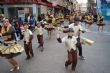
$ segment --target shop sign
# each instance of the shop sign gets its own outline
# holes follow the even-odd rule
[[[18,10],[18,17],[22,18],[24,21],[25,17],[25,13],[24,10]]]

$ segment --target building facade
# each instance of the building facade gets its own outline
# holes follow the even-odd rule
[[[95,14],[97,12],[96,5],[96,1],[94,0],[88,0],[87,6],[88,12]]]
[[[35,16],[36,20],[38,16],[38,15],[43,14],[47,14],[48,10],[52,10],[53,8],[58,11],[65,9],[64,8],[64,7],[59,5],[53,6],[52,2],[51,1],[43,0],[0,0],[0,13],[4,14],[6,16],[4,17],[13,18],[15,16],[22,17],[23,18],[27,15],[31,14]]]
[[[86,13],[87,11],[87,3],[80,3],[81,7],[80,6],[81,10],[81,13]]]
[[[103,15],[105,20],[110,20],[110,0],[96,0],[97,6],[97,13],[99,13]]]

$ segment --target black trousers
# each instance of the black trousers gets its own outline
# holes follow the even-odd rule
[[[39,46],[43,47],[44,42],[43,39],[43,35],[37,35],[37,39],[38,39]]]
[[[79,53],[79,56],[82,56],[82,45],[80,39],[80,37],[78,37],[77,40],[77,44],[76,45],[78,49]]]

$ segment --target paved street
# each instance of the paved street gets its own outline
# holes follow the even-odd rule
[[[64,46],[64,44],[61,44],[57,43],[55,32],[54,34],[53,32],[52,39],[50,40],[47,39],[47,34],[45,33],[44,38],[45,36],[45,43],[44,48],[45,46],[44,52],[40,52],[40,51],[37,47],[38,45],[37,40],[35,35],[34,37],[33,44],[34,54],[35,52],[35,57],[28,61],[25,60],[26,56],[25,53],[24,53],[16,58],[20,64],[21,66],[20,70],[15,72],[9,72],[9,70],[11,67],[9,63],[8,63],[6,59],[2,58],[0,58],[0,73],[71,73],[70,66],[67,71],[64,66],[64,65],[66,58],[67,54],[66,50]],[[86,60],[83,60],[83,61],[78,58],[77,73],[110,73],[110,25],[106,25],[103,32],[101,32],[97,31],[97,29],[96,25],[93,25],[91,29],[90,28],[91,32],[84,33],[82,36],[86,36],[85,37],[95,41],[95,42],[92,46],[84,45],[83,48],[83,55],[85,56]],[[61,34],[62,36],[65,34]],[[46,32],[47,31],[43,31],[45,32]],[[20,44],[22,44],[21,42]]]

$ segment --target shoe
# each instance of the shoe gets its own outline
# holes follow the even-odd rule
[[[44,51],[44,47],[42,47],[41,50],[42,53]]]
[[[9,70],[11,71],[11,72],[16,70],[16,68],[13,68]]]
[[[82,55],[81,58],[80,56],[81,60],[85,60],[85,59]]]
[[[68,67],[67,62],[65,62],[65,67],[67,70]]]
[[[34,57],[34,54],[30,55],[33,57]]]
[[[12,71],[10,72],[17,70],[21,69],[20,68],[18,65],[17,67],[15,67],[9,70]]]
[[[26,60],[28,60],[32,57],[27,57]]]
[[[17,65],[16,70],[19,70],[21,68],[18,66]]]
[[[36,48],[40,48],[41,46],[40,45]]]

